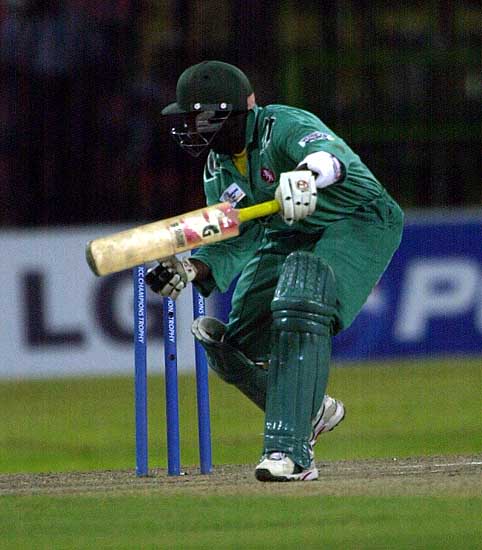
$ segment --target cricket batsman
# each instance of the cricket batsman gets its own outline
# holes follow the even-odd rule
[[[221,61],[204,61],[182,72],[177,84],[176,101],[163,109],[162,114],[171,119],[171,133],[182,149],[196,157],[209,151],[204,170],[204,190],[208,205],[226,201],[240,208],[276,198],[281,207],[279,213],[243,224],[239,236],[200,248],[190,259],[166,258],[149,271],[146,280],[153,291],[175,299],[188,283],[194,283],[206,297],[215,289],[224,292],[239,275],[232,299],[232,308],[227,326],[211,317],[198,317],[191,329],[206,351],[210,367],[226,382],[232,384],[265,412],[264,449],[254,474],[259,481],[313,480],[319,478],[314,457],[314,446],[320,433],[331,431],[345,416],[343,402],[326,395],[333,336],[350,326],[389,263],[401,240],[403,221],[402,210],[351,148],[315,115],[294,107],[276,104],[263,107],[256,104],[254,91],[247,77],[240,69]]]

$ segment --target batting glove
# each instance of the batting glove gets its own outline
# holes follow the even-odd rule
[[[158,265],[148,270],[146,274],[145,281],[152,291],[165,297],[170,297],[175,300],[186,286],[189,282],[193,281],[197,273],[197,269],[187,258],[180,260],[175,256],[171,256],[161,260]]]
[[[275,197],[281,207],[280,213],[286,223],[290,225],[312,214],[316,208],[317,192],[314,175],[308,170],[298,170],[280,174],[280,182],[275,192]]]

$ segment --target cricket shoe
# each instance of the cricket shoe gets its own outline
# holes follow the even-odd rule
[[[311,461],[310,467],[305,469],[298,465],[288,456],[282,452],[273,452],[264,455],[255,470],[255,476],[257,480],[265,482],[303,481],[309,481],[318,479],[318,471],[314,461]]]
[[[325,395],[323,402],[319,410],[312,423],[312,430],[309,441],[311,458],[314,458],[313,448],[320,434],[333,430],[336,426],[342,422],[345,417],[345,408],[342,402],[327,395]]]

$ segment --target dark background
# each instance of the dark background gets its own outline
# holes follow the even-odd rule
[[[160,108],[174,99],[176,79],[187,66],[205,59],[219,59],[238,65],[252,80],[259,104],[285,103],[313,111],[356,151],[403,207],[481,206],[482,7],[479,1],[388,2],[357,0],[322,1],[285,0],[280,2],[200,0],[146,2],[141,0],[0,0],[0,223],[4,226],[48,226],[74,224],[142,221],[161,218],[203,206],[201,178],[203,159],[194,160],[176,147],[159,115]]]

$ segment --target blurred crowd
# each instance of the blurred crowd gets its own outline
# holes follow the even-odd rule
[[[137,69],[139,25],[144,13],[141,4],[133,0],[83,1],[44,0],[12,0],[3,5],[0,17],[0,52],[1,70],[0,121],[2,130],[0,139],[1,223],[21,226],[123,221],[127,219],[146,218],[159,211],[168,216],[200,202],[202,193],[184,192],[180,179],[194,178],[193,167],[180,168],[180,155],[173,143],[161,136],[161,129],[157,123],[160,92],[148,79],[141,80]],[[171,100],[175,84],[174,75],[170,87]],[[154,188],[162,180],[162,192]]]
[[[474,175],[480,174],[480,84],[477,61],[469,52],[477,50],[481,42],[471,43],[474,33],[459,32],[455,15],[474,26],[465,14],[455,14],[440,1],[438,33],[446,42],[435,42],[429,47],[439,49],[452,72],[444,73],[445,68],[426,64],[422,56],[426,31],[411,22],[403,34],[389,16],[376,20],[370,3],[341,0],[329,4],[303,2],[311,17],[290,0],[281,1],[282,9],[252,0],[237,2],[170,0],[156,4],[145,0],[1,0],[0,9],[0,225],[27,226],[117,222],[165,217],[202,206],[203,196],[200,181],[203,160],[187,159],[169,138],[168,129],[159,117],[159,108],[172,100],[177,77],[186,66],[207,58],[218,58],[240,65],[254,81],[260,102],[286,102],[315,111],[361,154],[393,194],[404,205],[427,206],[480,204],[480,189],[474,186]],[[469,42],[468,59],[475,59],[475,70],[460,74],[462,64],[454,66],[458,36]],[[406,66],[393,61],[389,70],[390,51],[407,52]],[[346,30],[360,27],[359,39]],[[383,32],[372,32],[375,24],[383,26]],[[470,101],[458,101],[467,92]],[[450,74],[460,85],[453,86]]]

